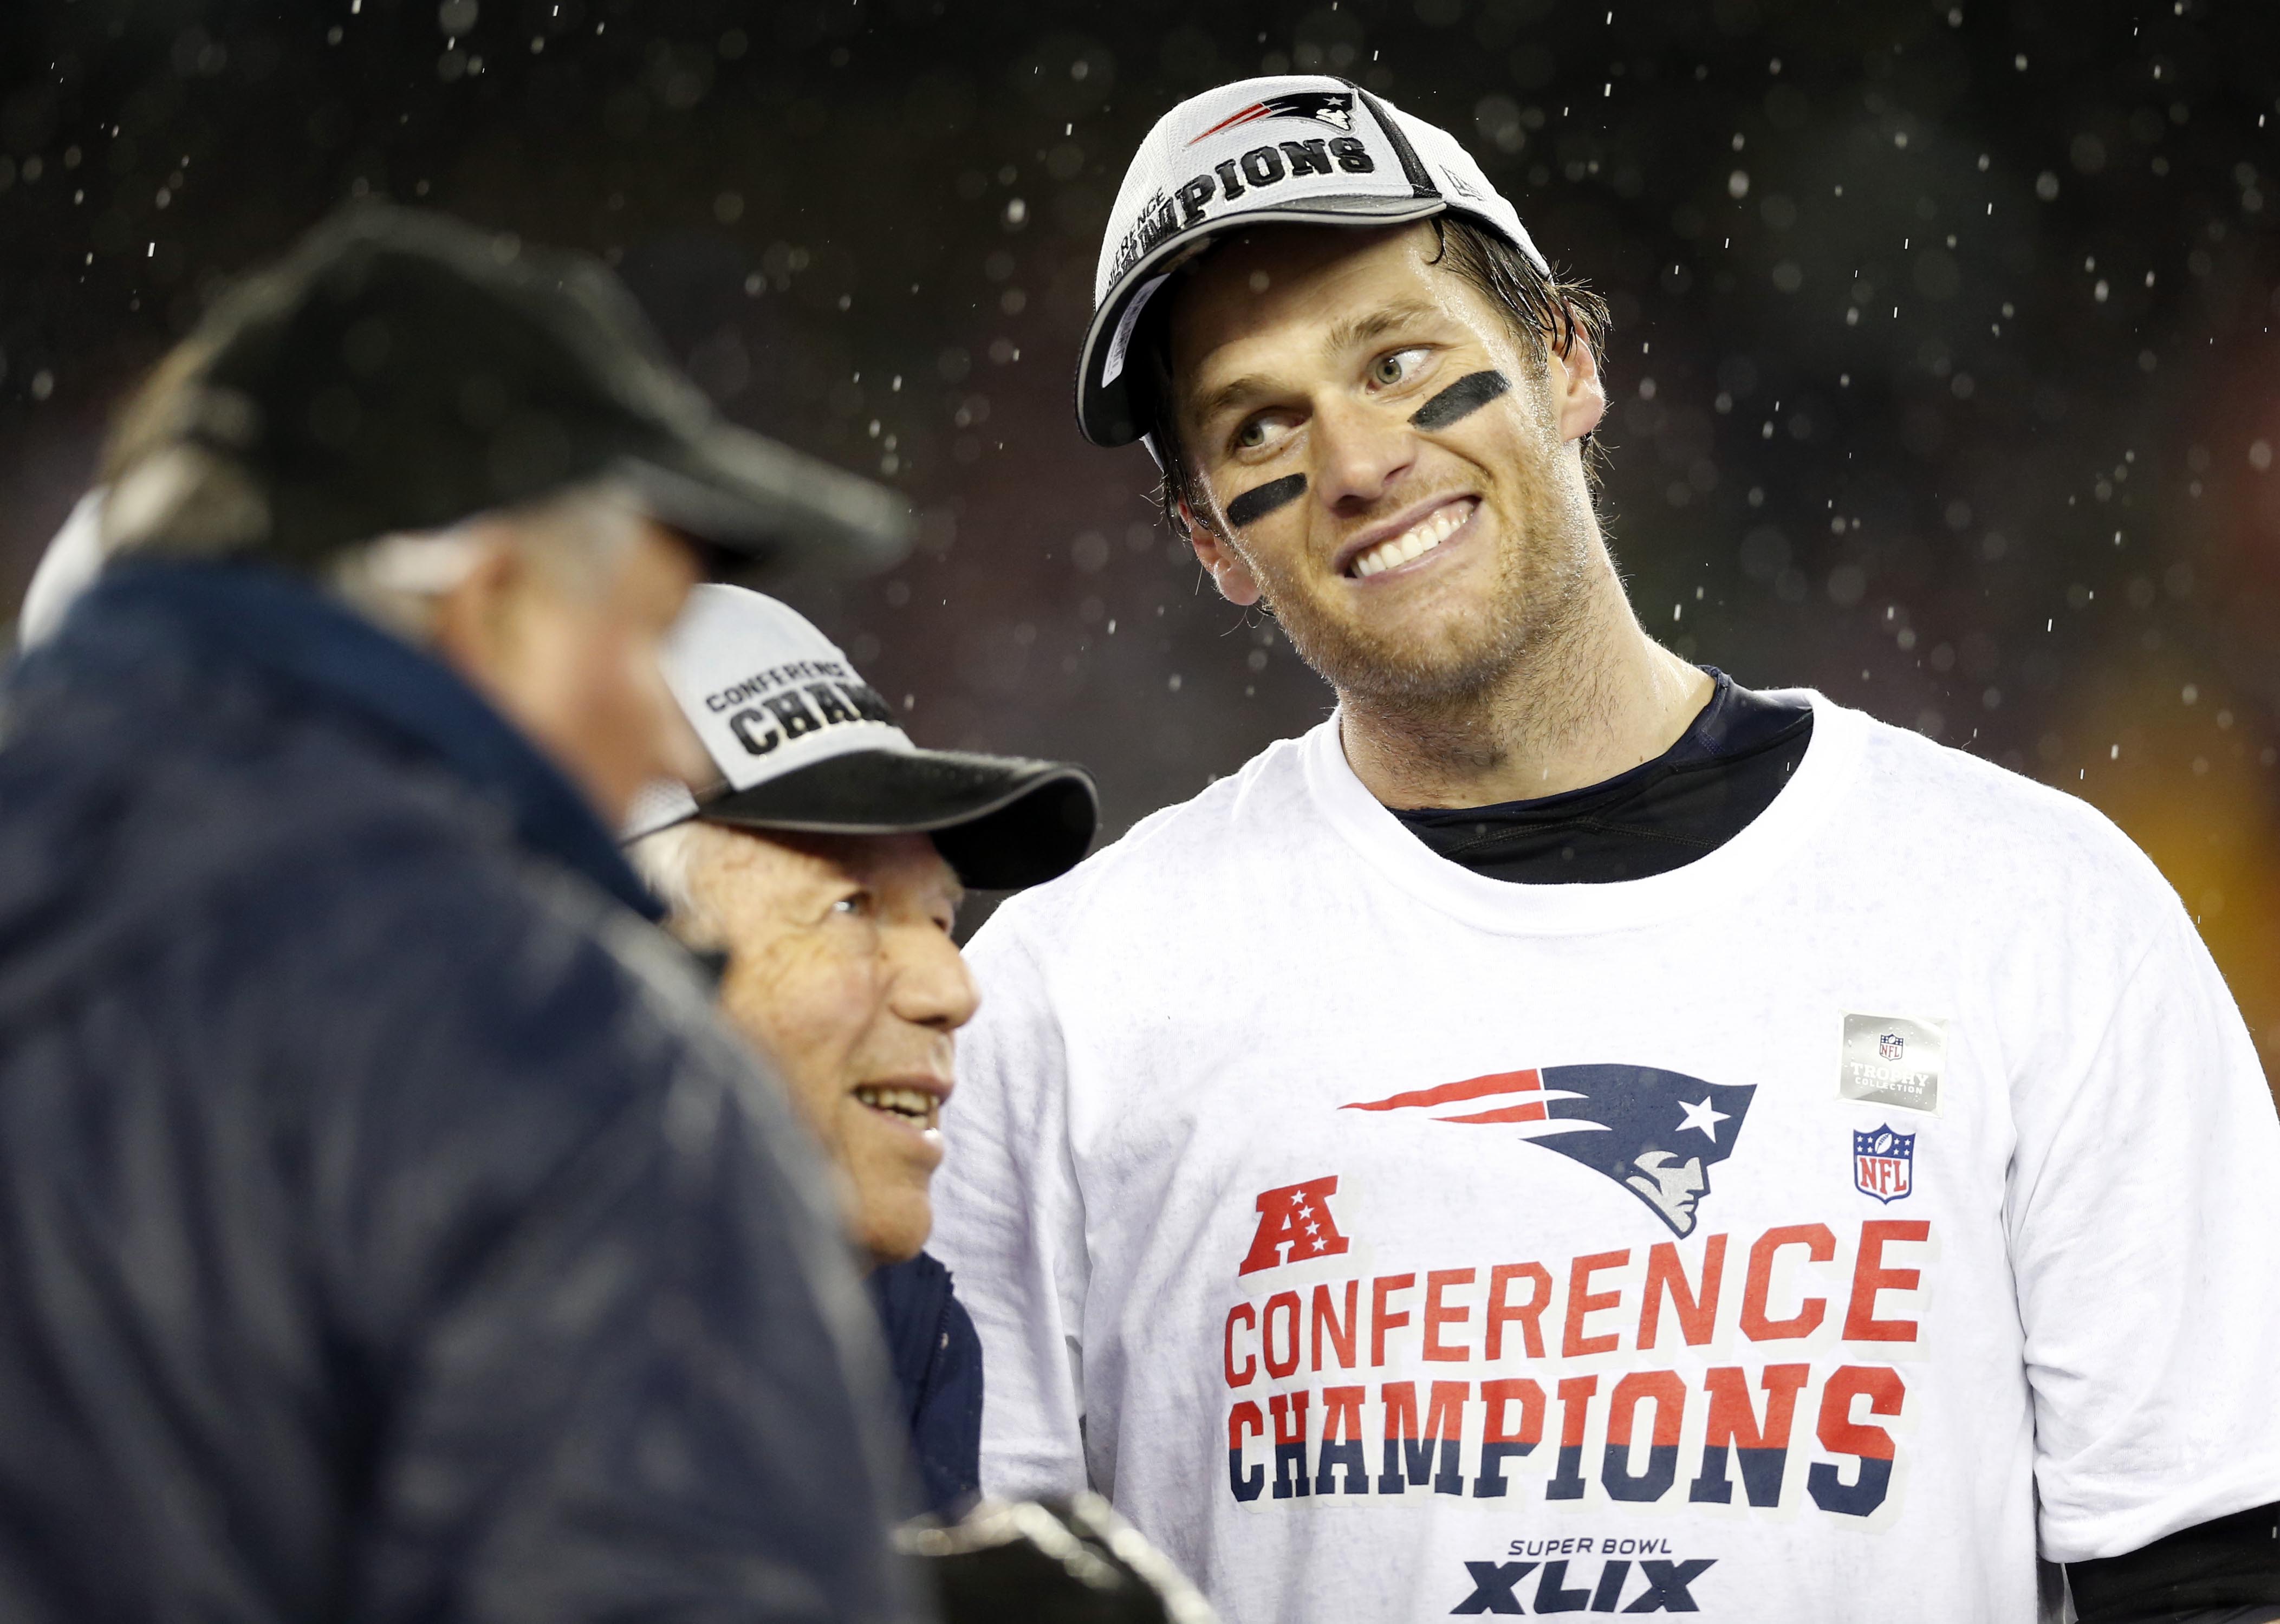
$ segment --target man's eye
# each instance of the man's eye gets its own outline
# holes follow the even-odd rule
[[[858,892],[837,899],[832,905],[831,912],[836,914],[867,917],[872,912],[872,898],[868,892]]]
[[[1427,352],[1422,348],[1413,348],[1383,355],[1372,363],[1370,374],[1373,381],[1382,386],[1390,387],[1406,381],[1414,372]]]
[[[1260,417],[1249,419],[1238,428],[1234,437],[1236,449],[1244,450],[1261,450],[1275,444],[1290,432],[1288,422],[1275,417]]]

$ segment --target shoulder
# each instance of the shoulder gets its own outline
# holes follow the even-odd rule
[[[1990,905],[2037,908],[2066,916],[2104,915],[2115,923],[2146,912],[2182,912],[2173,888],[2142,850],[2102,812],[2077,796],[1860,712],[1825,704],[1822,714],[1857,738],[1858,768],[1838,822],[1864,860],[1908,874],[1938,891],[1975,894]]]
[[[1067,874],[1006,899],[974,938],[973,950],[983,962],[1052,955],[1096,926],[1110,923],[1125,938],[1153,920],[1170,922],[1188,910],[1229,896],[1259,860],[1261,834],[1286,832],[1307,814],[1302,738],[1274,742],[1234,774],[1216,781],[1189,800],[1152,812]]]
[[[454,1078],[552,1075],[558,1089],[582,1076],[599,1092],[630,1044],[654,1044],[687,1020],[670,945],[595,888],[528,854],[502,809],[374,734],[282,703],[257,685],[219,679],[152,697],[143,711],[110,696],[73,696],[33,717],[0,748],[0,997],[121,991],[131,984],[196,986],[198,997],[163,998],[170,1020],[254,1035],[281,1055],[302,1051],[333,1083],[395,1074],[401,1081],[374,1091],[451,1094]]]
[[[1997,765],[1964,749],[1948,746],[1855,711],[1842,712],[1862,734],[1863,790],[1896,821],[1904,820],[1946,828],[1950,835],[1986,842],[2007,857],[2028,850],[2060,862],[2099,865],[2159,880],[2150,862],[2106,814],[2078,796]]]

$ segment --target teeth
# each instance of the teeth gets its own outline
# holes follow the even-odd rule
[[[867,1085],[854,1090],[858,1101],[871,1108],[922,1121],[931,1121],[936,1103],[934,1096],[921,1089]]]
[[[1471,512],[1471,504],[1454,503],[1439,509],[1409,530],[1367,550],[1351,566],[1351,574],[1363,579],[1407,562],[1436,548],[1466,521]]]

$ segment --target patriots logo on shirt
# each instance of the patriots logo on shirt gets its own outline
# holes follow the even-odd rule
[[[1527,1140],[1600,1173],[1632,1192],[1677,1235],[1688,1235],[1696,1226],[1698,1204],[1711,1192],[1709,1167],[1731,1155],[1754,1093],[1754,1085],[1716,1084],[1670,1070],[1628,1065],[1585,1065],[1545,1067],[1483,1076],[1341,1107],[1367,1112],[1429,1112],[1459,1104],[1476,1108],[1432,1116],[1431,1120],[1469,1125],[1519,1125]]]
[[[1270,118],[1293,118],[1314,120],[1350,133],[1352,127],[1352,94],[1311,91],[1275,96],[1245,106],[1190,141],[1190,146],[1230,128]]]

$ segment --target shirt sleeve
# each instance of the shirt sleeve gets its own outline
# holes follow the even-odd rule
[[[1082,1443],[1082,1315],[1087,1268],[1083,1212],[1067,1135],[1067,1065],[1058,1014],[1030,951],[1003,909],[968,949],[983,994],[981,1012],[959,1038],[957,1089],[944,1115],[946,1158],[935,1183],[936,1230],[930,1247],[951,1267],[982,1341],[988,1392],[982,1428],[981,1474],[983,1493],[1006,1499],[1069,1494],[1089,1486]]]
[[[2144,951],[2120,979],[2060,998],[2014,1076],[2014,1148],[2007,1216],[2035,1416],[2041,1548],[2048,1560],[2070,1563],[2129,1552],[2183,1528],[2280,1498],[2280,1386],[2272,1376],[2280,1338],[2280,1235],[2270,1197],[2280,1161],[2280,1122],[2243,1019],[2190,920],[2147,866]]]

